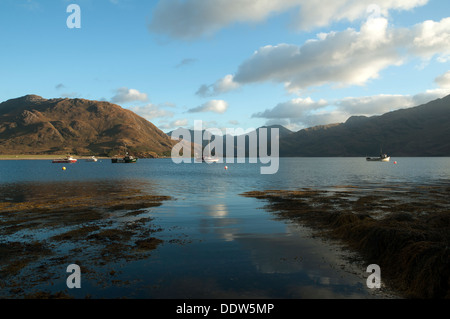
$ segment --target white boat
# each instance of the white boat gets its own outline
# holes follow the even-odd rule
[[[389,162],[391,157],[386,154],[382,154],[378,157],[366,157],[366,160],[369,161],[374,161]]]
[[[200,158],[196,153],[196,161],[198,162],[209,163],[216,163],[220,160],[219,159],[218,157],[206,156],[202,155]],[[210,148],[210,144],[208,144],[208,153],[211,154]]]
[[[96,162],[99,160],[94,156],[91,157],[87,159],[84,160],[87,162]]]
[[[217,163],[219,160],[219,158],[215,157],[207,156],[203,156],[201,157],[197,157],[196,160],[197,162],[210,163]]]
[[[208,157],[203,157],[203,162],[208,163],[217,163],[219,160],[219,158],[213,157],[206,156]]]

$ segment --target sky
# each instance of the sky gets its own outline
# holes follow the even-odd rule
[[[196,120],[202,120],[204,128],[255,128],[265,125],[280,124],[294,131],[313,126],[344,122],[352,115],[374,116],[398,109],[416,106],[450,94],[450,0],[153,0],[0,0],[0,102],[32,93],[47,98],[81,98],[112,102],[135,112],[166,132],[181,127],[192,128]]]

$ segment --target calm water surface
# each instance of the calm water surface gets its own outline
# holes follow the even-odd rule
[[[365,188],[378,188],[388,186],[449,183],[450,177],[450,158],[397,158],[388,163],[370,163],[361,158],[281,158],[278,174],[260,175],[260,164],[175,164],[169,159],[141,159],[135,165],[113,164],[107,159],[93,164],[81,161],[75,164],[53,164],[47,160],[27,161],[0,161],[0,186],[3,201],[25,198],[64,197],[71,188],[86,185],[133,186],[152,194],[173,196],[173,200],[165,201],[162,206],[150,209],[149,215],[162,230],[156,236],[164,241],[147,259],[121,264],[120,279],[130,284],[124,285],[103,287],[90,280],[84,280],[82,289],[70,291],[73,296],[82,298],[87,295],[102,298],[133,297],[140,298],[384,298],[390,295],[367,289],[365,269],[347,265],[338,247],[311,237],[309,230],[289,222],[277,220],[273,214],[264,210],[264,202],[239,195],[244,192],[255,190],[310,188],[327,188],[350,185]],[[58,291],[66,289],[64,269],[63,274],[52,281],[51,290]],[[40,233],[28,234],[27,240],[44,236],[45,230]],[[7,235],[0,234],[1,241],[11,240]],[[66,165],[66,172],[60,169]]]

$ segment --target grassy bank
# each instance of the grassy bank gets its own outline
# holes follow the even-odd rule
[[[0,160],[46,160],[60,158],[65,157],[62,155],[0,155]]]
[[[65,155],[0,155],[0,160],[46,160],[61,159],[67,156]],[[74,158],[81,159],[87,159],[91,157],[92,156],[73,156]],[[100,157],[96,156],[96,158],[101,159],[108,159],[108,157]]]
[[[389,189],[361,189],[354,187],[338,187],[334,190],[323,190],[303,189],[295,191],[274,190],[247,192],[244,196],[259,198],[267,201],[267,208],[274,212],[279,218],[292,220],[312,228],[316,235],[341,241],[349,248],[359,253],[367,264],[378,264],[381,268],[383,282],[407,298],[450,298],[450,197],[450,185],[428,187],[393,187]]]

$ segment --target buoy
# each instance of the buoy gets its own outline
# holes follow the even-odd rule
[[[62,171],[63,169],[65,172],[66,168],[67,167],[62,167]]]
[[[394,164],[397,164],[397,161],[394,161]]]
[[[224,167],[226,171],[228,168],[227,166]]]

